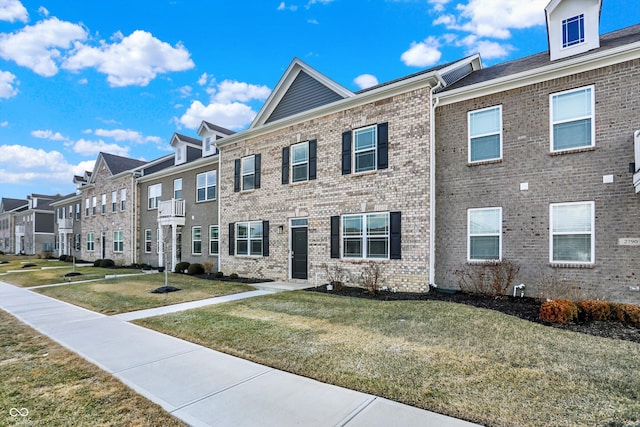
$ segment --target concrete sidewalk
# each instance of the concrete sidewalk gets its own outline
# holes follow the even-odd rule
[[[123,316],[106,316],[8,284],[0,281],[0,308],[115,376],[145,397],[157,403],[178,418],[193,426],[365,426],[469,426],[473,424],[362,393],[319,382],[263,366],[128,323]]]

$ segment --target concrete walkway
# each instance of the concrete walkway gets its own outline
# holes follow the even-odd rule
[[[0,308],[115,376],[140,394],[157,403],[178,418],[193,426],[446,426],[458,427],[475,425],[469,423],[362,393],[334,386],[260,365],[128,323],[125,316],[106,316],[15,286],[0,282]]]

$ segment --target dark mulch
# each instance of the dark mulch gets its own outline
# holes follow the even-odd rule
[[[69,272],[65,274],[64,273],[63,277],[73,277],[82,275],[82,273],[78,272]]]
[[[160,294],[164,294],[172,292],[180,291],[182,289],[171,286],[163,286],[150,291],[150,293]]]
[[[492,297],[468,294],[460,292],[452,293],[443,293],[432,290],[426,293],[395,292],[381,291],[376,295],[371,294],[362,288],[345,286],[340,290],[327,291],[326,286],[307,289],[311,291],[353,297],[385,301],[416,300],[429,300],[444,301],[471,305],[476,307],[494,310],[530,321],[561,329],[565,329],[601,337],[631,341],[640,343],[640,328],[635,327],[616,322],[608,322],[598,321],[564,324],[550,324],[539,319],[539,314],[541,303],[538,299],[526,297],[522,298],[509,296]]]
[[[193,276],[198,278],[208,280],[212,280],[226,282],[230,282],[246,284],[261,283],[270,282],[274,281],[272,279],[252,278],[240,277],[236,278],[232,278],[228,276],[218,277],[214,274],[198,274]]]

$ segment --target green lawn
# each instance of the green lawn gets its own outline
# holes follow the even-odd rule
[[[39,259],[35,256],[30,257],[26,256],[6,255],[0,255],[0,274],[5,273],[10,270],[23,270],[23,265],[26,263],[31,263],[36,264],[36,267],[30,267],[27,269],[39,269],[42,267],[65,266],[69,266],[72,264],[56,260]]]
[[[0,425],[27,426],[178,426],[184,425],[157,405],[140,396],[110,375],[23,324],[0,309],[0,399]],[[19,409],[25,417],[20,416],[10,408]]]
[[[287,371],[427,409],[491,426],[637,426],[640,420],[640,344],[595,337],[536,324],[493,311],[445,302],[429,301],[382,302],[300,291],[282,293],[137,321],[136,323],[218,350]]]
[[[122,277],[86,283],[74,283],[62,286],[38,288],[36,292],[105,314],[116,314],[168,305],[243,292],[256,289],[247,285],[199,279],[186,275],[169,273],[169,285],[180,288],[180,291],[166,294],[153,294],[149,292],[164,285],[165,274],[147,274],[136,276]],[[114,274],[124,270],[109,270]]]
[[[0,277],[2,281],[24,287],[38,286],[43,285],[103,278],[107,275],[141,274],[143,272],[139,269],[127,269],[123,268],[113,269],[94,267],[76,267],[75,271],[82,274],[78,276],[68,277],[64,277],[64,275],[73,271],[73,266],[68,263],[60,263],[60,266],[56,266],[55,261],[50,264],[44,262],[38,263],[38,267],[24,271],[12,273]],[[41,267],[53,267],[55,266],[61,268],[45,269],[41,269]]]

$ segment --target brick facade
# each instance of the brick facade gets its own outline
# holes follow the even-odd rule
[[[467,208],[502,207],[503,257],[518,263],[521,267],[518,283],[526,283],[528,295],[537,296],[537,284],[541,276],[551,276],[591,298],[602,298],[614,301],[640,302],[640,293],[628,290],[630,286],[640,284],[640,247],[619,245],[619,238],[639,238],[637,214],[640,210],[640,198],[634,192],[629,164],[634,161],[633,134],[640,126],[638,103],[640,96],[640,59],[623,63],[440,107],[436,109],[437,192],[436,215],[436,283],[443,287],[457,288],[457,279],[454,272],[467,264]],[[549,204],[576,201],[595,201],[595,264],[587,268],[570,268],[549,265]],[[589,85],[595,86],[595,148],[554,155],[550,153],[549,95],[555,93]],[[503,157],[501,162],[475,165],[468,165],[467,112],[502,104],[503,136]],[[613,183],[603,183],[603,176],[613,175]],[[520,183],[528,183],[528,190],[520,190]]]
[[[322,264],[340,265],[348,271],[351,284],[357,285],[366,263],[361,260],[330,259],[330,217],[338,215],[364,213],[402,211],[402,259],[377,261],[382,267],[384,285],[404,291],[423,291],[428,289],[429,193],[429,88],[425,87],[295,124],[254,139],[249,139],[221,148],[221,268],[225,274],[236,273],[242,276],[264,277],[281,280],[290,280],[290,219],[303,218],[308,219],[308,282],[322,284],[328,282]],[[389,144],[389,168],[368,173],[341,175],[341,135],[345,131],[388,122]],[[229,224],[241,221],[258,221],[269,221],[270,255],[262,257],[229,256]],[[297,184],[282,184],[282,149],[295,143],[317,139],[317,179]],[[253,154],[261,154],[261,188],[245,192],[234,192],[234,160]]]

